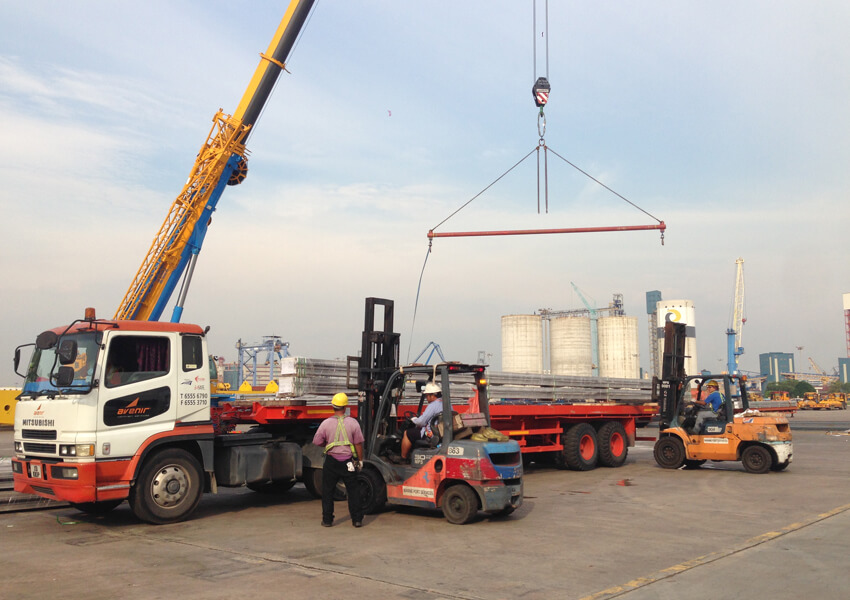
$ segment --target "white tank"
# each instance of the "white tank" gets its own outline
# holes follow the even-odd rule
[[[695,329],[695,307],[691,300],[679,300],[664,300],[657,303],[657,318],[658,352],[659,350],[658,364],[663,366],[664,327],[666,322],[669,321],[686,324],[685,361],[685,375],[698,375]]]
[[[543,373],[542,317],[538,315],[506,315],[501,317],[502,351],[502,371],[516,373]]]
[[[586,317],[561,317],[549,320],[550,363],[551,373],[555,375],[592,376],[592,356],[590,319]]]
[[[597,324],[599,364],[599,377],[627,378],[639,378],[638,317],[621,316],[599,317]]]

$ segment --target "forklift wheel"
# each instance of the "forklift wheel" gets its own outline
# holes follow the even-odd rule
[[[773,462],[770,450],[760,445],[751,445],[744,449],[741,458],[744,467],[747,472],[757,474],[763,474],[769,471]]]
[[[663,468],[672,469],[677,469],[683,465],[685,460],[685,454],[683,442],[678,437],[672,436],[667,436],[659,439],[655,444],[653,453],[657,464]]]
[[[445,517],[451,524],[465,524],[471,521],[477,513],[478,509],[478,497],[476,492],[466,484],[458,483],[448,488],[445,492],[442,499],[442,509]]]
[[[372,468],[366,468],[361,469],[357,477],[357,484],[358,490],[361,495],[361,506],[365,514],[372,514],[377,512],[383,508],[387,500],[386,485],[382,476],[379,472]]]

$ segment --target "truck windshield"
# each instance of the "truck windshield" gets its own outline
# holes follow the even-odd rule
[[[54,395],[61,390],[53,384],[60,365],[55,354],[58,344],[51,349],[37,349],[33,352],[29,365],[26,378],[22,390],[22,395],[33,397],[48,395]],[[66,335],[60,339],[76,339],[78,349],[76,358],[72,366],[75,372],[73,384],[69,387],[62,388],[62,393],[87,393],[92,387],[95,367],[97,363],[99,347],[95,332]]]

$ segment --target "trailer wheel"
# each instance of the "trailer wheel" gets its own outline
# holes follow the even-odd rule
[[[386,485],[381,474],[372,468],[362,468],[357,477],[357,486],[361,495],[361,506],[365,514],[372,514],[381,510],[384,506],[387,500]]]
[[[599,451],[599,445],[595,429],[588,423],[579,423],[569,428],[562,438],[563,451],[555,454],[555,464],[557,468],[584,471],[592,470],[597,466]]]
[[[322,485],[323,471],[319,468],[308,467],[303,469],[303,482],[308,492],[316,498],[322,498]],[[337,484],[334,494],[334,501],[339,501],[344,500],[348,497],[344,486],[341,482]]]
[[[266,494],[281,494],[286,492],[294,486],[296,482],[295,480],[279,480],[277,481],[254,482],[246,484],[246,487],[255,492]]]
[[[755,474],[763,474],[769,471],[773,463],[773,459],[769,450],[763,446],[759,445],[751,445],[744,449],[741,458],[744,467],[747,472]]]
[[[144,465],[130,493],[130,503],[134,513],[141,520],[155,524],[161,524],[177,522],[185,519],[195,510],[201,498],[203,477],[201,466],[193,455],[183,449],[171,448],[155,454]]]
[[[685,454],[683,442],[678,437],[672,436],[667,436],[659,439],[655,444],[653,453],[657,464],[663,468],[672,469],[677,469],[683,465],[685,460]]]
[[[442,499],[442,510],[447,521],[453,524],[465,524],[470,522],[474,518],[478,511],[478,497],[476,493],[472,488],[465,484],[457,484],[449,487],[445,492]]]
[[[601,426],[597,434],[599,445],[599,464],[605,467],[610,467],[614,468],[622,466],[626,460],[628,453],[628,440],[625,429],[621,423],[617,421],[608,421]]]
[[[121,504],[124,500],[110,500],[106,501],[77,503],[71,503],[71,506],[82,512],[93,515],[103,515],[108,513]]]

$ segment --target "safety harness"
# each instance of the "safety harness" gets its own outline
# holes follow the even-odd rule
[[[340,416],[337,416],[337,428],[332,441],[325,446],[324,453],[327,454],[332,447],[341,446],[347,446],[350,448],[352,457],[357,459],[356,450],[353,444],[349,441],[344,424],[344,417]]]

